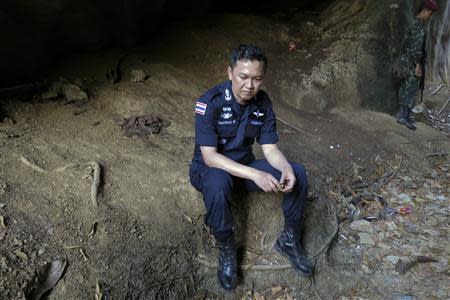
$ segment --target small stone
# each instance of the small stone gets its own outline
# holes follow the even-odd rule
[[[45,249],[41,248],[37,251],[37,255],[40,256],[44,254],[45,253]]]
[[[417,185],[410,179],[411,180],[407,180],[402,183],[403,187],[405,188],[416,189],[417,187]]]
[[[407,194],[403,193],[398,196],[401,201],[405,203],[410,203],[412,202],[411,197]]]
[[[146,73],[142,70],[139,69],[135,69],[131,71],[131,77],[130,81],[133,82],[142,82],[144,81],[146,77]]]
[[[41,98],[44,100],[49,100],[58,98],[58,94],[57,91],[53,90],[49,90],[45,92],[44,91],[41,95]]]
[[[370,274],[371,272],[370,268],[368,266],[364,265],[362,265],[361,268],[366,274]]]
[[[383,283],[385,287],[391,287],[391,288],[395,286],[395,282],[392,276],[388,275],[387,275],[383,277]]]
[[[389,299],[396,300],[414,300],[417,299],[413,296],[409,295],[404,295],[400,293],[396,292],[394,293],[393,293]]]
[[[425,196],[425,198],[429,200],[436,201],[437,199],[437,198],[434,194],[430,193],[427,193]]]
[[[375,232],[374,231],[372,224],[366,220],[355,220],[357,221],[353,221],[350,225],[350,228],[355,231],[371,233]]]
[[[448,200],[448,199],[445,195],[441,194],[440,194],[436,196],[436,198],[438,201],[442,201],[443,202]]]
[[[391,250],[392,248],[392,247],[384,243],[379,243],[379,245],[378,245],[381,249],[386,250]]]
[[[18,257],[25,261],[28,260],[28,256],[23,252],[19,250],[15,250],[13,253]]]
[[[433,170],[430,175],[433,179],[438,179],[439,177],[439,175],[437,171],[435,170]]]
[[[87,94],[83,91],[76,85],[69,83],[63,85],[62,89],[62,93],[67,101],[71,102],[74,101],[83,101],[88,99],[88,98]]]
[[[358,233],[359,238],[359,242],[360,244],[364,244],[374,246],[376,243],[373,235],[368,233],[362,232],[360,233]]]
[[[52,224],[48,224],[47,229],[47,233],[51,235],[55,234],[54,233],[54,226]]]
[[[394,265],[397,263],[400,258],[398,256],[394,256],[390,255],[385,257],[387,258],[386,259],[391,263]]]
[[[5,205],[4,203],[0,203],[0,209],[2,209],[6,206]]]

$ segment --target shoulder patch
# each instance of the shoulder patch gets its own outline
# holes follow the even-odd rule
[[[207,104],[203,103],[204,102],[197,101],[195,107],[195,112],[196,114],[205,115],[207,107]]]

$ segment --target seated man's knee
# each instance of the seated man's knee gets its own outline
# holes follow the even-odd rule
[[[295,175],[298,182],[304,183],[307,182],[307,175],[305,167],[301,164],[293,162],[291,162],[291,165],[293,169]]]
[[[223,170],[216,168],[211,168],[208,173],[207,176],[205,176],[203,180],[205,180],[204,184],[204,188],[208,190],[210,192],[226,192],[231,191],[233,185],[233,181],[231,175],[227,172]]]

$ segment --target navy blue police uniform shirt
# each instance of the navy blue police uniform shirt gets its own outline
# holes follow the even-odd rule
[[[270,99],[265,91],[259,91],[255,97],[248,105],[244,106],[240,105],[234,97],[232,92],[231,81],[227,81],[209,90],[198,99],[195,106],[195,143],[194,156],[192,162],[192,166],[194,170],[200,168],[204,163],[203,158],[200,150],[200,146],[205,146],[216,147],[218,152],[233,160],[242,164],[247,164],[254,160],[255,158],[252,152],[252,146],[255,140],[260,144],[274,144],[278,142],[278,135],[276,129],[276,118],[272,109],[272,104]]]

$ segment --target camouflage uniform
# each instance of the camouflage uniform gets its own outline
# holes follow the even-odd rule
[[[421,59],[425,56],[425,49],[426,31],[425,24],[416,16],[407,30],[400,59],[400,63],[403,67],[408,69],[408,77],[402,81],[399,91],[399,104],[411,108],[415,106],[415,100],[417,92],[419,89],[419,79],[415,74],[416,65],[421,63]]]

